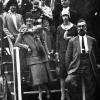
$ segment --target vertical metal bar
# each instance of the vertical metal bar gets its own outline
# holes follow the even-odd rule
[[[18,100],[22,100],[22,96],[21,85],[21,76],[20,63],[20,58],[19,54],[20,50],[18,47],[13,48],[16,50],[16,61],[17,73],[17,85],[18,83],[17,87],[18,85],[18,91],[17,89],[18,93],[17,91],[18,95]]]
[[[14,57],[15,57],[14,54],[14,48],[12,51],[12,56],[13,68],[13,76],[14,88],[14,100],[17,100],[16,95],[16,71],[15,67],[16,65]]]
[[[82,100],[86,100],[85,95],[85,85],[83,77],[82,78]]]

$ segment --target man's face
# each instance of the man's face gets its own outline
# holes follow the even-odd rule
[[[12,5],[10,6],[11,12],[16,12],[16,6],[15,5]]]
[[[63,7],[68,7],[70,3],[70,1],[68,0],[61,0],[61,5],[62,3]]]
[[[86,23],[84,22],[81,22],[77,23],[77,27],[78,33],[81,29],[82,30],[86,31],[87,30]]]
[[[33,0],[33,9],[35,9],[39,8],[39,2],[34,2]]]

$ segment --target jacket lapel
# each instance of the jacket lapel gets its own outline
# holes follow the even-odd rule
[[[80,43],[79,38],[79,36],[77,36],[76,38],[75,45],[78,47],[76,47],[79,53],[81,53]]]
[[[91,47],[92,44],[90,43],[92,43],[91,40],[87,34],[87,38],[88,50],[89,54],[90,53],[92,48]]]
[[[12,25],[16,30],[16,26],[15,25],[11,14],[9,14]],[[15,21],[17,22],[17,20]],[[15,24],[17,25],[17,23]]]
[[[16,23],[18,29],[18,27],[19,17],[17,13],[16,15]]]

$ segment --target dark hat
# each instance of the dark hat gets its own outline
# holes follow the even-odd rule
[[[26,19],[29,18],[33,19],[33,14],[30,12],[26,12],[25,17]]]
[[[18,4],[16,0],[9,0],[7,4],[5,9],[9,10],[10,6],[15,5],[18,9]]]

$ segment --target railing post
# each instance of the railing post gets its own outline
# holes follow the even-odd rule
[[[16,47],[14,47],[13,50],[14,57],[13,55],[14,59],[14,63],[13,66],[14,64],[13,68],[14,66],[14,71],[12,71],[16,73],[13,73],[14,77],[14,81],[15,93],[14,91],[15,95],[16,95],[14,100],[22,100],[22,96],[21,85],[21,72],[20,68],[21,70],[20,65],[20,58],[19,54],[20,52],[20,48]]]

